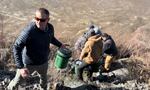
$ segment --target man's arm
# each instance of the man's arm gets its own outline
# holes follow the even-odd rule
[[[17,39],[16,40],[13,46],[13,52],[16,65],[16,67],[20,69],[24,67],[22,59],[22,51],[24,47],[26,44],[27,39],[29,34],[29,32],[26,27],[21,33]]]
[[[83,58],[87,56],[89,52],[89,44],[88,46],[87,42],[82,50],[81,54],[79,59],[82,60],[83,60]]]
[[[60,48],[63,44],[58,40],[55,38],[54,33],[54,28],[52,24],[48,23],[49,28],[51,32],[50,32],[52,36],[51,35],[52,38],[50,43],[51,43],[56,46]]]
[[[57,47],[61,47],[62,45],[62,43],[54,37],[53,36],[51,43],[57,46]]]

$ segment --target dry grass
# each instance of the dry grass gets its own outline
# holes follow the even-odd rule
[[[144,66],[143,62],[138,60],[134,58],[133,58],[131,62],[126,63],[126,65],[130,73],[129,77],[128,78],[132,80],[135,79],[139,82],[144,82],[149,83],[149,81],[148,81],[150,78],[149,79],[150,75],[150,72],[148,68],[144,68],[143,66]]]
[[[138,77],[138,79],[142,81],[143,79],[145,77],[147,77],[147,78],[144,79],[145,81],[147,80],[148,76],[150,77],[149,71],[150,65],[150,59],[149,61],[150,55],[150,44],[149,35],[150,35],[149,31],[150,29],[142,27],[136,30],[132,30],[136,32],[131,33],[133,34],[125,33],[122,34],[122,32],[127,32],[123,30],[116,30],[115,32],[116,27],[118,27],[118,25],[117,24],[112,22],[109,19],[110,23],[114,24],[114,25],[110,25],[106,28],[103,29],[108,29],[108,33],[113,36],[114,39],[117,45],[119,52],[117,59],[118,58],[122,58],[131,57],[133,58],[133,62],[128,65],[132,67],[130,67],[133,73],[131,76],[132,78],[134,77]],[[86,25],[84,24],[79,26],[79,22],[75,24],[74,23],[71,28],[71,23],[70,25],[69,25],[65,23],[62,26],[62,22],[59,22],[59,24],[55,24],[56,30],[58,30],[56,33],[56,37],[64,43],[66,43],[70,45],[69,47],[73,52],[73,57],[75,57],[74,48],[73,49],[75,41],[78,37],[80,35],[84,32],[83,27]],[[10,48],[14,40],[14,37],[16,37],[20,31],[18,31],[16,30],[13,34],[12,36],[8,35],[0,34],[0,49],[4,51],[0,51],[0,64],[1,69],[7,68],[8,69],[9,69],[14,66],[11,50],[11,48]],[[51,58],[52,61],[49,62],[53,65],[49,66],[51,67],[50,73],[53,73],[52,77],[53,75],[54,77],[57,73],[58,72],[54,72],[54,57],[57,49],[54,47],[52,47]],[[134,29],[140,25],[136,23],[136,27],[132,28]],[[19,24],[18,23],[18,27],[14,28],[17,29],[21,25]],[[114,26],[114,30],[111,30],[112,28]],[[120,26],[119,28],[124,28]],[[135,24],[137,21],[136,19]],[[148,27],[149,25],[145,26]],[[106,23],[106,22],[107,21],[103,22]],[[7,48],[8,50],[5,49]],[[2,32],[1,30],[0,32]],[[7,33],[6,31],[5,33]],[[11,37],[13,36],[13,38]],[[143,78],[141,78],[142,76]],[[65,31],[62,31],[63,30]],[[60,32],[62,33],[59,33]]]
[[[148,43],[150,42],[150,41],[147,41],[145,42],[146,37],[144,37],[147,33],[142,30],[144,32],[142,33],[141,34],[141,29],[139,29],[134,32],[134,33],[125,37],[126,36],[120,36],[120,34],[119,32],[115,34],[116,35],[111,34],[116,42],[119,52],[118,58],[122,58],[129,57],[133,58],[133,61],[130,63],[128,63],[129,67],[131,71],[131,76],[130,76],[132,79],[136,77],[139,81],[142,81],[147,82],[150,76],[150,72],[147,71],[149,71],[150,63],[149,59],[150,57],[149,51],[150,47]],[[6,46],[3,47],[8,47],[8,49],[1,48],[2,51],[0,52],[1,60],[0,59],[1,65],[1,69],[9,69],[13,67],[14,69],[14,65],[11,50],[9,47],[12,45],[10,44]],[[59,74],[55,68],[54,67],[54,59],[57,48],[52,46],[51,49],[51,57],[50,64],[51,62],[50,69],[51,67],[50,73],[51,77],[53,77]],[[66,43],[70,45],[69,47],[73,52],[74,41],[75,43],[76,38],[74,38],[58,37],[58,39],[62,41],[64,43]],[[133,35],[135,36],[130,39],[128,38],[132,35]],[[8,43],[6,40],[4,43]],[[140,39],[138,38],[139,36],[140,38]],[[2,44],[2,43],[0,44],[1,46]],[[75,56],[74,53],[73,56]],[[54,79],[53,81],[55,81]]]
[[[118,59],[119,58],[125,57],[129,57],[133,60],[132,61],[131,63],[128,63],[128,67],[131,73],[130,72],[131,76],[130,76],[133,80],[134,78],[136,79],[140,82],[148,82],[150,75],[150,60],[149,62],[150,54],[150,40],[148,39],[150,36],[149,27],[148,29],[146,24],[145,26],[140,27],[131,34],[129,34],[125,37],[120,37],[117,41],[116,40],[119,51]]]
[[[149,67],[150,69],[150,60],[149,62],[150,54],[149,55],[150,46],[149,44],[150,40],[145,36],[149,36],[146,34],[148,34],[146,30],[144,32],[143,28],[141,32],[141,28],[138,28],[133,34],[126,36],[121,36],[119,32],[117,33],[114,34],[116,35],[111,34],[116,42],[119,52],[118,58],[122,58],[129,57],[133,59],[134,60],[130,63],[128,63],[129,69],[131,73],[131,74],[130,78],[134,79],[134,78],[139,80],[141,82],[148,82],[148,80],[150,76]],[[6,42],[8,41],[2,41],[4,42],[0,42],[0,45],[3,45],[3,43],[8,43],[7,45],[3,46],[3,48],[1,46],[0,56],[1,61],[0,59],[1,66],[0,64],[1,69],[5,69],[5,70],[9,69],[13,67],[14,69],[14,65],[12,56],[11,49],[10,50],[11,43]],[[53,80],[51,81],[55,81],[59,78],[56,78],[56,75],[60,75],[54,67],[54,59],[57,48],[52,46],[51,49],[51,53],[50,68],[51,68],[49,73],[50,77],[51,80],[53,76]],[[66,38],[71,36],[67,36],[65,37],[58,37],[59,41],[60,40],[64,43],[66,43],[70,45],[69,48],[73,51],[74,41],[75,43],[76,38],[72,37],[73,38]],[[132,36],[132,38],[128,38]],[[74,53],[73,54],[73,56],[75,56]],[[5,48],[4,47],[7,47],[7,49]]]
[[[130,41],[128,42],[128,46],[132,52],[132,56],[138,60],[142,61],[145,66],[144,67],[150,68],[150,61],[147,59],[150,58],[150,40],[148,39],[150,36],[150,32],[149,31],[150,29],[147,29],[147,26],[144,26],[139,28],[131,35],[134,35]]]

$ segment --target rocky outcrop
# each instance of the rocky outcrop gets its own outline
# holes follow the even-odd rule
[[[101,81],[103,82],[96,81],[85,83],[79,82],[75,79],[70,78],[72,79],[68,78],[70,77],[66,77],[63,79],[65,83],[65,86],[67,86],[75,89],[72,90],[78,90],[75,88],[82,88],[86,86],[87,85],[93,85],[97,87],[99,87],[99,89],[92,89],[95,90],[111,90],[109,89],[114,90],[148,90],[149,87],[148,84],[144,83],[140,83],[135,79],[130,78],[130,70],[128,70],[128,68],[126,64],[127,63],[131,61],[129,58],[123,58],[125,59],[120,59],[115,61],[112,65],[113,66],[111,71],[107,73],[106,72],[102,74],[104,75],[108,75],[106,76],[110,77],[108,81]],[[94,73],[94,77],[95,76],[98,74]],[[115,76],[115,77],[113,76],[114,74]],[[114,77],[111,77],[112,76]]]

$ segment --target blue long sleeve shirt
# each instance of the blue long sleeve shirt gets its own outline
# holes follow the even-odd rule
[[[49,46],[50,44],[51,43],[57,46],[58,47],[59,47],[63,44],[57,40],[54,36],[54,29],[52,25],[48,23],[47,27],[45,31],[39,30],[36,25],[35,22],[32,22],[28,24],[24,29],[16,40],[14,44],[13,49],[14,57],[17,68],[23,68],[25,64],[26,65],[39,65],[43,64],[48,61],[49,54],[50,50]]]

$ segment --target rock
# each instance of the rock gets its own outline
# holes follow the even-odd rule
[[[133,90],[149,90],[149,88],[148,84],[144,83],[138,83],[137,80],[133,80],[129,81],[126,81],[128,82],[124,84],[124,87],[126,87],[126,89]]]
[[[127,68],[122,68],[115,70],[109,73],[114,73],[116,77],[120,78],[122,82],[123,82],[128,80],[129,72]]]

